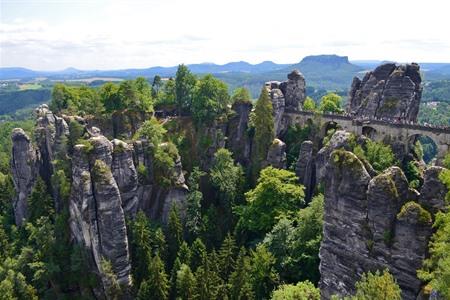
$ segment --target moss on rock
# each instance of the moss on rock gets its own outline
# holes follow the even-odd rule
[[[411,216],[412,217],[416,218],[417,222],[422,225],[426,225],[431,224],[432,220],[431,214],[419,204],[418,203],[413,201],[409,201],[403,205],[400,211],[397,215],[397,219],[405,219]]]

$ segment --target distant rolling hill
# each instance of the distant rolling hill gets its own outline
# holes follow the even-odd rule
[[[354,61],[349,61],[347,56],[327,55],[314,55],[303,58],[298,64],[277,64],[268,60],[258,64],[251,64],[245,61],[233,62],[222,65],[212,63],[192,64],[188,66],[193,73],[200,75],[210,73],[223,80],[233,89],[239,86],[244,86],[250,89],[253,96],[257,96],[264,82],[271,80],[286,80],[288,73],[295,69],[299,69],[306,79],[307,88],[343,91],[350,87],[353,77],[358,76],[362,77],[365,71],[372,69],[384,62],[376,60]],[[149,68],[137,69],[109,70],[81,70],[70,68],[60,71],[38,71],[22,68],[0,68],[0,80],[8,80],[12,79],[23,80],[32,80],[38,77],[45,77],[51,80],[69,80],[99,77],[108,80],[112,78],[132,78],[140,76],[151,78],[157,75],[164,77],[176,76],[177,66],[165,67],[158,66]],[[421,66],[426,80],[437,80],[450,79],[450,63],[423,63]]]

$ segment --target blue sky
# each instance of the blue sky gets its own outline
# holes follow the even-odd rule
[[[17,66],[43,70],[56,70],[71,67],[86,69],[142,68],[159,65],[168,66],[183,63],[197,63],[206,62],[225,63],[231,61],[245,60],[254,63],[270,60],[280,63],[291,63],[299,61],[304,56],[314,54],[332,54],[346,55],[353,59],[378,59],[382,60],[434,62],[450,62],[449,6],[445,0],[416,1],[392,0],[363,1],[351,0],[316,0],[312,1],[286,0],[271,1],[265,0],[229,0],[225,1],[203,0],[126,0],[77,0],[0,0],[0,67]]]

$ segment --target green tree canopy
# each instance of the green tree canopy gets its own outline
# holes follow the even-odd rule
[[[305,100],[303,106],[303,110],[308,111],[312,111],[312,112],[316,111],[316,104],[314,100],[308,96]]]
[[[221,115],[227,110],[230,103],[230,98],[228,94],[228,88],[226,84],[210,74],[199,80],[196,88],[192,102],[191,109],[192,116],[196,123],[200,124],[203,122],[210,122]]]
[[[282,285],[275,290],[272,295],[272,300],[320,300],[320,293],[319,289],[315,287],[312,283],[308,281],[299,282],[295,285],[290,284],[288,285]]]
[[[238,212],[240,217],[239,222],[239,227],[263,234],[269,231],[281,216],[293,216],[300,207],[304,204],[304,187],[298,184],[297,178],[293,172],[280,169],[276,169],[272,167],[268,167],[262,170],[256,187],[245,194],[248,205],[239,207]]]
[[[179,65],[176,73],[175,82],[175,88],[176,102],[180,113],[181,112],[189,112],[192,104],[195,86],[196,84],[196,78],[184,64]]]
[[[210,178],[214,187],[217,188],[222,205],[230,209],[239,193],[241,190],[243,183],[243,176],[244,174],[241,166],[235,164],[230,151],[224,148],[220,148],[214,155],[214,161],[210,173]]]
[[[385,270],[381,274],[378,270],[374,273],[369,272],[364,274],[361,278],[356,284],[356,295],[351,299],[360,300],[370,300],[374,299],[385,300],[401,300],[401,291],[393,276],[387,271],[389,270]]]
[[[234,90],[232,97],[231,96],[232,103],[251,103],[251,97],[250,93],[247,89],[243,87],[239,87]]]
[[[169,282],[168,277],[164,269],[164,265],[158,254],[153,257],[153,258],[149,266],[149,276],[146,280],[141,283],[137,297],[137,299],[142,300],[164,300],[168,299],[169,293]]]
[[[325,113],[341,113],[344,111],[341,107],[342,97],[338,95],[335,93],[328,93],[328,94],[322,97],[320,103],[319,107],[319,111]]]
[[[263,243],[274,256],[276,259],[276,268],[281,278],[285,282],[296,282],[304,280],[308,280],[317,284],[320,278],[319,267],[319,251],[322,238],[323,210],[323,204],[324,200],[323,195],[319,194],[313,198],[308,207],[299,210],[298,215],[291,219],[282,218],[277,223],[265,237]]]

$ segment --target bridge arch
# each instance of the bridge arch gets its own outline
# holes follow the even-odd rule
[[[413,133],[408,136],[407,141],[407,149],[408,153],[413,153],[417,158],[421,158],[420,155],[426,163],[430,163],[434,158],[438,158],[439,146],[439,141],[432,138],[432,134],[428,135],[424,133]]]
[[[377,140],[378,138],[378,133],[376,129],[371,126],[367,125],[363,125],[365,126],[362,126],[362,135],[363,135],[371,139],[372,140]]]
[[[332,130],[337,130],[342,129],[342,127],[338,122],[334,121],[328,121],[324,123],[323,123],[320,130],[320,137],[326,137],[329,131]]]

